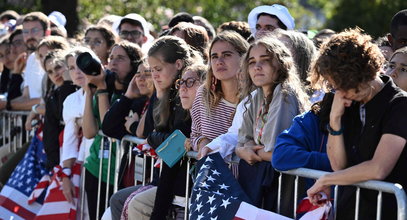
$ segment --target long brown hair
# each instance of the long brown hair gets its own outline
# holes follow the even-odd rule
[[[242,66],[242,80],[244,85],[242,89],[241,98],[248,97],[247,102],[250,102],[251,98],[250,92],[256,87],[253,83],[250,77],[248,69],[249,64],[248,63],[250,55],[250,51],[256,46],[262,45],[266,49],[267,53],[270,57],[270,65],[273,65],[271,61],[276,60],[279,66],[278,71],[278,77],[273,83],[273,89],[279,84],[281,84],[283,94],[294,93],[297,98],[299,107],[301,112],[302,112],[309,108],[309,104],[308,97],[302,85],[296,70],[294,62],[290,52],[288,48],[279,40],[275,37],[271,36],[266,36],[268,37],[263,37],[255,41],[250,47],[244,58]],[[273,93],[271,93],[266,99],[268,105],[272,100]]]
[[[207,76],[204,84],[204,88],[203,92],[204,102],[207,108],[208,112],[214,107],[218,104],[223,96],[222,88],[220,83],[216,83],[217,80],[214,75],[211,66],[211,58],[209,58],[209,66]],[[248,42],[241,36],[236,32],[232,31],[224,31],[217,35],[212,42],[209,50],[209,54],[211,54],[212,49],[215,43],[220,42],[226,42],[230,44],[236,51],[242,57],[246,52],[249,46]]]
[[[170,115],[170,108],[171,104],[177,97],[177,91],[175,88],[175,83],[176,79],[180,78],[182,72],[185,67],[191,65],[194,61],[194,59],[202,59],[197,52],[190,48],[186,42],[180,38],[173,36],[165,36],[156,40],[153,44],[148,52],[148,56],[157,58],[167,63],[174,64],[178,60],[182,60],[183,66],[175,75],[172,81],[171,87],[166,89],[163,97],[159,99],[156,103],[153,111],[153,115],[155,127],[159,129],[167,127],[168,123],[168,119]]]

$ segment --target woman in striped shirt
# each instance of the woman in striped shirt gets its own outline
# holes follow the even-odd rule
[[[238,95],[239,91],[238,86],[238,80],[237,76],[240,71],[240,62],[243,55],[248,48],[248,44],[238,33],[226,31],[219,34],[213,41],[209,50],[209,68],[206,80],[203,86],[199,88],[191,110],[192,125],[191,130],[191,142],[193,150],[200,152],[198,156],[200,159],[201,151],[211,140],[224,133],[226,133],[231,124],[236,107],[239,100]],[[204,149],[208,152],[208,147]]]

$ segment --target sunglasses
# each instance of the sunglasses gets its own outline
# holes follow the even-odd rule
[[[143,33],[137,30],[133,30],[135,31],[121,31],[119,32],[119,36],[122,38],[127,38],[125,37],[130,36],[134,38],[138,38],[143,35]]]
[[[186,88],[190,88],[193,87],[196,81],[199,81],[199,79],[195,78],[186,78],[188,79],[183,80],[185,79],[180,79],[176,80],[175,87],[177,89],[181,88],[182,85],[185,84]]]

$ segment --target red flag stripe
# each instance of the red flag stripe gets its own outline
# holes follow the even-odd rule
[[[20,205],[16,203],[12,200],[3,196],[4,195],[0,195],[0,204],[2,204],[2,207],[9,210],[10,212],[14,213],[19,216],[25,219],[32,219],[35,217],[35,213],[33,213],[26,209]]]

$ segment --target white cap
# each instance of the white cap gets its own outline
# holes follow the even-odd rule
[[[258,19],[258,15],[262,13],[263,13],[276,16],[287,28],[288,30],[292,30],[295,26],[294,19],[291,15],[286,7],[278,4],[274,4],[272,5],[265,5],[259,6],[255,8],[250,12],[248,16],[248,20],[249,26],[253,35],[257,34],[256,33],[256,24]]]
[[[48,16],[49,20],[54,24],[62,31],[66,34],[67,32],[65,28],[66,23],[67,21],[65,15],[58,11],[52,11]]]
[[[146,37],[148,33],[149,35],[149,30],[147,21],[140,15],[135,13],[130,13],[132,14],[127,14],[126,16],[122,17],[121,18],[116,20],[113,24],[113,30],[116,31],[117,34],[119,34],[119,27],[124,19],[127,19],[136,21],[140,22],[141,25],[143,29],[144,33],[144,34]]]

